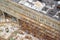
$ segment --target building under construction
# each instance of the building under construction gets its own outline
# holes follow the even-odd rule
[[[60,0],[0,0],[0,40],[60,40]]]

